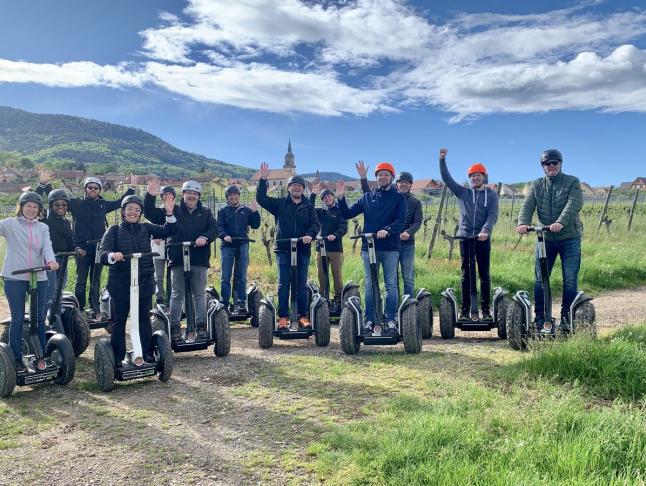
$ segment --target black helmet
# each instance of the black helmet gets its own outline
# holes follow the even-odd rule
[[[143,211],[144,203],[141,197],[137,195],[129,195],[124,198],[123,199],[121,203],[121,210],[125,209],[126,205],[130,203],[135,203],[141,206],[141,207]]]
[[[225,190],[225,197],[227,197],[231,194],[235,194],[233,193],[240,195],[240,191],[238,187],[235,185],[229,185]]]
[[[20,195],[19,200],[19,205],[22,207],[24,204],[29,202],[38,204],[41,208],[43,205],[43,199],[38,193],[34,192],[25,192]]]
[[[67,202],[69,205],[70,199],[68,193],[63,189],[55,189],[49,193],[48,198],[49,205],[51,206],[54,201],[59,201],[61,200]]]
[[[550,149],[543,151],[541,155],[541,164],[545,163],[546,162],[555,160],[561,162],[562,164],[563,160],[563,159],[562,155],[560,151],[555,149]]]
[[[295,176],[292,176],[288,179],[287,184],[288,188],[291,184],[301,184],[304,188],[307,186],[306,181],[303,177],[298,175],[293,175]]]
[[[175,198],[176,196],[176,192],[174,187],[170,185],[166,185],[161,188],[160,193],[162,195],[166,193],[172,193]]]
[[[320,199],[322,200],[328,195],[334,195],[334,192],[328,188],[327,188],[323,190],[320,195]]]
[[[406,181],[412,184],[413,182],[413,177],[411,173],[406,171],[401,171],[398,176],[396,182],[405,181]]]

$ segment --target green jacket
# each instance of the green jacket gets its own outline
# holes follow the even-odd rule
[[[582,236],[583,228],[579,215],[583,204],[583,196],[579,178],[560,172],[556,177],[545,176],[530,183],[528,192],[519,214],[518,225],[531,224],[535,209],[540,223],[545,226],[558,222],[565,226],[560,233],[546,233],[546,239],[564,240]]]

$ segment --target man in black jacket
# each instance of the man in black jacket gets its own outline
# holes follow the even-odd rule
[[[343,247],[342,238],[347,232],[348,225],[346,220],[342,217],[333,192],[327,188],[320,192],[320,197],[324,204],[324,208],[316,208],[316,213],[321,225],[321,229],[319,235],[326,240],[326,250],[332,273],[334,284],[334,292],[333,303],[334,307],[340,308],[341,304],[341,295],[343,287],[342,269],[343,263]],[[325,283],[325,279],[320,252],[320,248],[317,245],[317,264],[319,284],[322,289]],[[310,201],[314,206],[319,187],[313,187],[310,197]]]
[[[405,195],[406,199],[407,210],[402,232],[400,234],[400,264],[404,286],[403,293],[414,297],[414,274],[415,242],[414,235],[420,229],[423,218],[422,206],[420,201],[414,196],[410,192],[413,182],[413,175],[409,172],[401,171],[396,181],[398,192]]]
[[[275,217],[277,230],[276,239],[301,238],[298,244],[297,263],[297,310],[299,317],[299,326],[305,329],[312,328],[308,317],[307,298],[307,278],[310,255],[310,243],[321,228],[313,205],[303,195],[306,183],[304,178],[296,175],[289,178],[288,183],[288,194],[286,198],[274,198],[267,196],[267,180],[270,171],[267,163],[261,163],[260,178],[256,194],[256,199],[258,203]],[[286,329],[289,324],[290,256],[290,242],[277,242],[274,250],[277,256],[279,275],[278,295],[279,303],[278,313],[279,317],[278,329]]]
[[[246,309],[245,297],[246,293],[247,273],[249,258],[249,243],[245,241],[237,241],[236,238],[248,238],[248,227],[255,229],[260,228],[260,215],[255,201],[249,207],[240,204],[240,189],[235,185],[229,185],[224,192],[227,199],[227,205],[219,209],[217,216],[218,237],[223,241],[220,246],[221,264],[221,301],[229,310],[229,300],[231,296],[231,277],[235,265],[236,272],[234,277],[235,285],[235,300],[233,304],[233,312],[244,313]]]
[[[191,281],[191,291],[194,301],[196,330],[199,340],[208,338],[206,323],[206,293],[205,293],[210,256],[210,242],[215,240],[217,233],[215,219],[210,209],[202,205],[200,199],[202,188],[197,181],[186,181],[182,186],[182,199],[179,206],[175,205],[173,212],[177,220],[177,230],[170,240],[170,244],[188,241],[195,242],[190,249],[191,269],[190,275]],[[181,339],[180,324],[181,316],[185,295],[183,262],[181,245],[168,247],[171,276],[170,322],[171,328],[171,340],[175,342]],[[144,203],[144,213],[146,218],[154,224],[162,224],[165,219],[164,209],[155,207],[155,200],[160,191],[159,180],[154,180],[149,183]]]

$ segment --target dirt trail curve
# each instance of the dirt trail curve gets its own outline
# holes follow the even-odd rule
[[[153,380],[118,385],[113,393],[98,393],[94,386],[93,345],[79,358],[76,378],[68,387],[46,386],[18,389],[10,399],[0,400],[0,413],[6,414],[4,423],[11,425],[14,416],[17,430],[0,431],[0,474],[2,484],[79,484],[108,485],[144,480],[146,484],[285,484],[295,479],[310,484],[318,481],[298,465],[290,472],[281,467],[271,467],[277,457],[292,457],[295,465],[304,457],[304,447],[324,430],[316,420],[296,420],[272,404],[272,393],[282,391],[266,381],[267,373],[280,373],[286,357],[298,355],[353,360],[340,351],[337,326],[333,326],[331,346],[322,348],[300,342],[281,342],[269,350],[259,350],[256,329],[237,326],[232,331],[232,348],[229,357],[215,360],[211,351],[176,355],[175,373],[168,386]],[[600,334],[606,334],[613,328],[645,320],[646,286],[635,289],[608,292],[594,298]],[[449,352],[467,355],[481,349],[507,352],[509,346],[489,333],[457,333],[454,341],[443,341],[435,336],[424,344],[424,352]],[[393,352],[382,348],[373,348],[362,353],[362,359],[372,353]],[[2,298],[0,316],[7,318],[6,302]],[[294,396],[295,404],[304,398]]]

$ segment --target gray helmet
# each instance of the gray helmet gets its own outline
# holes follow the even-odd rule
[[[19,200],[19,204],[21,207],[25,204],[29,202],[38,204],[41,208],[43,205],[43,199],[38,193],[34,192],[25,192],[20,195]]]
[[[176,192],[174,187],[169,185],[168,185],[161,187],[160,194],[162,195],[166,193],[172,193],[175,198],[176,196]]]
[[[563,159],[562,155],[560,151],[555,149],[550,149],[543,151],[541,155],[541,164],[545,163],[546,162],[555,160],[561,162],[562,164],[563,160]]]
[[[235,185],[228,185],[225,191],[225,197],[227,197],[231,194],[235,194],[233,193],[240,195],[240,191],[238,187]]]
[[[135,203],[141,206],[141,207],[143,211],[144,203],[141,197],[137,195],[129,195],[125,197],[124,197],[121,203],[121,209],[123,210],[128,205],[126,204]]]
[[[413,177],[411,173],[406,171],[401,171],[398,176],[396,182],[405,181],[406,181],[412,184],[413,182]]]
[[[103,186],[102,183],[99,178],[93,177],[88,177],[84,180],[83,185],[84,188],[89,184],[93,183],[99,186],[99,187],[101,190]]]
[[[52,191],[51,191],[48,196],[48,202],[50,206],[51,206],[53,202],[62,200],[63,201],[67,202],[69,205],[70,199],[68,193],[63,189],[56,189]]]
[[[186,191],[194,191],[200,194],[201,196],[202,190],[202,186],[198,182],[191,180],[190,180],[183,183],[181,190],[182,193]]]
[[[334,195],[334,192],[328,188],[326,188],[321,192],[320,197],[321,201],[322,200],[328,195]]]
[[[303,177],[298,175],[293,175],[295,176],[292,176],[288,179],[287,184],[288,188],[291,184],[301,184],[304,188],[307,186],[306,181]]]

